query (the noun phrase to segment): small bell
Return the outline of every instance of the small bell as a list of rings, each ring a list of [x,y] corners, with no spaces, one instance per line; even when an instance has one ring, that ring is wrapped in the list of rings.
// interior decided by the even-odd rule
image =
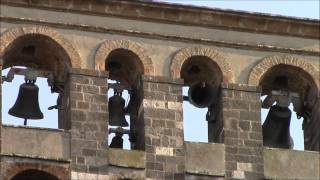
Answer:
[[[116,130],[115,135],[112,140],[110,145],[108,146],[111,148],[118,148],[123,149],[123,137],[122,139],[123,133],[123,129],[120,127],[119,126]]]
[[[113,126],[128,127],[129,125],[126,120],[125,117],[125,100],[121,97],[121,93],[115,93],[109,100],[108,104],[109,108],[109,125]]]
[[[43,119],[43,114],[40,109],[38,99],[39,89],[37,85],[35,85],[35,81],[26,81],[26,83],[22,84],[19,89],[19,92],[18,97],[13,107],[11,108],[10,109],[8,113],[13,116],[26,119],[25,120],[24,125],[26,125],[27,118],[28,119]]]

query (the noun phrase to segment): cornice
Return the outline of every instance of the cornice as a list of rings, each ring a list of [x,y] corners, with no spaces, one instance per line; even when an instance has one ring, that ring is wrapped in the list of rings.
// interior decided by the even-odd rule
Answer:
[[[114,0],[104,1],[98,0],[84,1],[73,3],[75,1],[47,0],[37,1],[15,0],[1,0],[1,4],[6,4],[12,6],[16,6],[28,8],[32,8],[47,9],[57,11],[65,11],[75,13],[81,13],[102,16],[114,16],[123,18],[157,22],[199,26],[210,28],[226,29],[240,31],[269,34],[274,34],[290,36],[295,36],[307,38],[320,38],[320,24],[319,20],[297,18],[266,14],[227,10],[206,8],[155,2]]]
[[[41,20],[37,20],[22,18],[6,17],[0,16],[0,22],[6,22],[16,24],[22,24],[20,23],[53,27],[58,28],[66,29],[83,31],[101,33],[117,34],[135,37],[139,37],[153,39],[164,40],[168,40],[178,42],[193,43],[205,45],[210,45],[219,47],[234,48],[246,50],[267,51],[272,52],[287,53],[301,55],[320,56],[320,51],[316,51],[300,49],[280,47],[276,46],[268,45],[260,45],[244,43],[235,42],[221,41],[205,39],[198,39],[186,37],[176,36],[161,34],[147,32],[143,32],[130,30],[125,30],[111,29],[97,26],[93,26],[82,24],[75,24],[61,23],[49,22]]]

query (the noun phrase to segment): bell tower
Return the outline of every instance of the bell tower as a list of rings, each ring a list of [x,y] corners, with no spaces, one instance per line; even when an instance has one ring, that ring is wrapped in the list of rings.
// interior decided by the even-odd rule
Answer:
[[[230,10],[188,6],[176,3],[163,3],[157,0],[68,1],[44,0],[40,1],[6,0],[0,2],[0,68],[2,72],[1,82],[0,155],[0,179],[17,179],[34,178],[70,180],[165,179],[189,180],[194,179],[319,179],[320,139],[320,70],[319,21],[315,20]],[[300,129],[301,139],[305,151],[297,149],[291,139],[296,134]],[[20,79],[16,75],[25,78],[15,86],[11,78]],[[11,104],[7,106],[6,99],[17,97]],[[292,123],[297,123],[300,127],[290,131]],[[55,98],[48,105],[49,93]],[[56,113],[54,119],[46,110]],[[42,96],[44,88],[48,92],[48,96]],[[21,118],[14,123],[15,117]],[[11,89],[20,90],[15,93]]]

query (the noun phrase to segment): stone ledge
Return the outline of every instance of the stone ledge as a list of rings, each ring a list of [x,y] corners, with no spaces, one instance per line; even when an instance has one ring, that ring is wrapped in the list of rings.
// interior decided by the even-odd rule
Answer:
[[[96,77],[100,77],[107,78],[109,77],[109,73],[106,71],[101,71],[86,69],[71,68],[68,73],[71,74],[78,75],[82,75]]]
[[[2,124],[2,128],[19,128],[23,129],[38,130],[50,131],[59,132],[65,132],[69,133],[69,130],[61,129],[48,128],[42,127],[25,126],[21,125],[14,125]]]
[[[2,126],[1,133],[2,133],[1,140],[3,145],[1,149],[1,153],[14,156],[35,158],[46,159],[61,160],[70,159],[70,135],[69,131],[56,131],[49,129],[31,128],[8,126]]]
[[[320,179],[320,153],[312,151],[300,151],[283,149],[271,148],[264,148],[264,167],[265,177],[269,179],[311,179],[309,180],[316,179]]]
[[[126,150],[113,148],[109,148],[107,152],[108,153],[109,163],[111,165],[122,167],[127,167],[143,169],[145,168],[145,153],[144,151],[132,150]]]
[[[21,158],[34,159],[38,160],[55,161],[55,162],[70,163],[71,161],[71,159],[57,158],[50,158],[42,156],[25,155],[20,154],[8,153],[2,153],[1,152],[0,157],[2,156],[4,157]]]
[[[249,85],[245,84],[241,84],[227,83],[222,83],[221,86],[222,89],[228,89],[241,91],[254,92],[260,93],[262,90],[260,86]]]
[[[142,77],[143,81],[148,82],[161,83],[166,84],[170,84],[183,85],[184,83],[183,79],[174,79],[169,77],[159,76],[151,76],[143,75]]]

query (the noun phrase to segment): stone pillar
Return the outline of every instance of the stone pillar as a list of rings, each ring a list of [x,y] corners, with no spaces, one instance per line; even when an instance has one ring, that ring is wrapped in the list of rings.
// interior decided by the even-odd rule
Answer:
[[[225,157],[226,161],[226,178],[243,179],[264,179],[263,160],[263,144],[261,120],[261,111],[260,88],[255,86],[231,84],[222,84],[222,91],[223,117],[224,122],[223,126],[224,142],[226,149]]]
[[[70,69],[66,86],[67,110],[68,118],[70,122],[71,142],[71,155],[72,161],[71,165],[72,175],[72,179],[84,179],[97,178],[99,177],[103,179],[103,175],[107,174],[108,159],[107,156],[107,139],[108,131],[107,126],[108,122],[107,93],[107,80],[108,76],[106,72],[78,69]]]
[[[144,101],[143,99],[145,134],[146,167],[146,177],[154,179],[184,179],[185,162],[185,158],[183,124],[182,99],[182,89],[183,81],[179,79],[175,80],[163,77],[159,77],[143,76]]]
[[[306,99],[305,98],[303,118],[304,118],[303,124],[304,136],[304,146],[305,150],[314,151],[319,151],[320,153],[320,133],[319,129],[320,125],[320,91],[315,87],[313,88],[312,88],[308,91]]]

